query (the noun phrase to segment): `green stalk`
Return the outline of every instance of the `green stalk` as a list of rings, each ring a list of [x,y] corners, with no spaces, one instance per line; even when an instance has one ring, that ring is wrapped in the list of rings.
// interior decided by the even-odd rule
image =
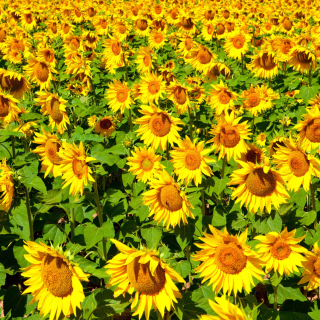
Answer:
[[[70,209],[71,213],[70,218],[71,234],[71,238],[73,238],[75,235],[75,223],[74,208],[72,208]]]
[[[33,241],[34,241],[33,223],[33,218],[30,205],[30,197],[28,188],[26,188],[26,205],[28,217],[28,221],[30,234],[30,240]]]
[[[244,57],[242,53],[241,55],[241,60],[242,74],[244,74]]]
[[[204,194],[204,189],[202,189],[201,192],[202,209],[202,215],[205,216],[206,211],[205,207]]]
[[[254,135],[255,131],[255,117],[253,114],[252,125],[252,132]]]
[[[277,286],[273,286],[274,292],[274,307],[277,311],[277,305],[278,307],[277,302],[277,289],[278,287]]]
[[[221,180],[223,180],[225,171],[226,161],[226,155],[223,159],[222,167],[221,172]],[[224,191],[222,191],[220,195],[221,199],[221,201],[223,201],[224,195]]]
[[[269,87],[272,88],[271,76],[269,79]]]
[[[287,71],[287,66],[286,62],[283,63],[284,71],[284,75],[286,75]]]
[[[129,109],[129,119],[130,131],[133,132],[132,117],[131,106]],[[126,74],[125,72],[126,78],[126,82],[128,82],[128,70],[127,63],[125,59],[125,55],[123,52],[123,59],[125,66]]]
[[[167,151],[166,149],[167,157],[168,162],[170,160],[169,147],[169,143],[167,140],[167,149],[166,147]]]
[[[187,245],[186,250],[186,257],[189,263],[191,264],[190,253],[190,245]],[[190,270],[189,276],[189,280],[190,286],[193,284],[191,272]]]
[[[131,108],[129,108],[129,119],[130,131],[133,132],[132,116]]]
[[[312,209],[317,213],[316,207],[315,196],[316,189],[317,189],[316,185],[315,185],[311,183],[310,186],[311,195]],[[318,220],[317,222],[317,215],[316,218],[314,222],[314,228],[317,229]]]
[[[192,121],[190,107],[188,106],[189,122],[190,138],[192,142],[193,140],[193,136]]]
[[[103,223],[103,213],[102,208],[100,202],[98,189],[97,182],[97,174],[95,177],[95,180],[93,184],[96,197],[95,198],[96,203],[97,207],[99,223],[100,227],[102,227]],[[104,237],[102,238],[103,252],[105,261],[107,261],[107,257],[106,242],[106,238]]]
[[[312,85],[312,66],[310,66],[309,73],[309,87],[313,86]]]
[[[12,150],[12,154],[14,160],[16,158],[15,145],[15,136],[11,136]]]

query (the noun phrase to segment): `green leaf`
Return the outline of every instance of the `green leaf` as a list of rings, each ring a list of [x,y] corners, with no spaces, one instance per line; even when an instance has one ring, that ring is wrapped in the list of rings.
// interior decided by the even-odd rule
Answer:
[[[213,179],[215,183],[213,189],[214,192],[218,195],[220,195],[223,190],[226,189],[227,185],[227,184],[230,180],[230,178],[228,177],[224,177],[223,179],[219,179],[219,178],[214,176]]]
[[[56,246],[66,241],[66,236],[64,232],[60,230],[60,228],[55,224],[48,224],[44,226],[43,231],[43,237],[45,240],[49,240],[52,241],[54,246]]]
[[[192,293],[190,292],[186,292],[182,295],[182,299],[178,299],[178,302],[176,312],[177,315],[180,320],[191,320],[198,319],[201,315],[205,314],[205,310],[204,310],[198,306],[198,301],[196,302],[192,300]]]
[[[297,288],[285,287],[281,284],[280,283],[277,290],[278,296],[278,303],[282,304],[285,300],[290,299],[292,300],[307,301],[307,298],[301,293],[300,288]]]
[[[191,264],[186,260],[182,260],[178,262],[178,263],[175,267],[175,271],[179,273],[180,274],[182,278],[186,278],[189,274],[191,271]]]
[[[18,263],[21,268],[25,268],[31,264],[25,259],[24,255],[28,253],[24,248],[23,245],[24,245],[23,240],[19,240],[14,244],[13,251],[14,256]]]
[[[136,213],[142,223],[144,221],[148,218],[150,211],[148,206],[142,205],[136,212]]]
[[[154,226],[149,226],[141,229],[141,234],[142,238],[146,240],[147,247],[151,249],[156,249],[160,240],[162,236],[162,230],[160,227]]]
[[[316,310],[316,311],[309,312],[308,314],[311,318],[311,319],[315,320],[319,320],[320,318],[320,310]]]
[[[316,211],[312,210],[308,212],[302,211],[298,211],[296,214],[296,216],[300,218],[299,221],[302,226],[308,226],[312,224],[315,220],[317,216],[317,215]]]
[[[135,221],[131,220],[127,220],[123,225],[122,223],[121,228],[120,230],[122,235],[125,236],[126,234],[130,234],[134,233],[137,229],[137,225]]]
[[[104,230],[103,232],[102,228],[98,228],[97,226],[92,223],[88,223],[84,230],[84,236],[86,244],[86,249],[88,249],[92,247],[97,243],[102,240],[102,239],[104,236]]]
[[[4,285],[5,284],[6,274],[5,269],[3,265],[3,264],[0,263],[0,287]]]
[[[108,239],[111,239],[115,237],[115,232],[113,224],[111,221],[108,221],[104,222],[101,228],[102,228],[104,236],[105,237]]]
[[[308,101],[312,98],[314,98],[316,94],[317,94],[319,90],[319,86],[311,86],[313,87],[306,86],[302,86],[299,91],[299,94],[295,96],[297,97],[295,98],[302,98],[304,101],[306,106],[307,104],[308,106]]]
[[[279,275],[278,272],[274,272],[272,276],[270,277],[270,281],[273,287],[274,286],[278,286],[282,280],[283,278],[283,276]]]
[[[0,136],[9,136],[24,137],[24,134],[20,132],[11,131],[7,130],[0,130]]]
[[[176,226],[174,231],[176,236],[176,239],[182,250],[184,250],[187,245],[192,241],[195,230],[195,226],[191,223],[187,223],[189,224],[184,224],[179,227],[180,226]]]
[[[267,223],[270,229],[270,231],[274,231],[280,233],[281,233],[282,229],[282,220],[279,214],[277,212],[274,217],[270,216],[267,221]]]

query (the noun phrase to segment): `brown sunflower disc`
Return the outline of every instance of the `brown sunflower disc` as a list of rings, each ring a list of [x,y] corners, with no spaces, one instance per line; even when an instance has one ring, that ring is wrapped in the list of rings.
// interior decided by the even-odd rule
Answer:
[[[269,196],[275,191],[276,187],[276,181],[270,169],[268,173],[264,173],[263,169],[261,168],[254,168],[247,177],[245,182],[246,186],[251,193],[257,196],[262,197]]]
[[[303,152],[299,151],[292,151],[289,155],[288,164],[291,170],[294,174],[295,176],[300,177],[305,175],[309,170],[309,162],[307,158]]]
[[[163,207],[164,207],[170,211],[176,211],[181,209],[182,207],[183,200],[179,193],[179,191],[175,186],[171,185],[166,185],[160,189],[160,201]]]
[[[278,239],[273,245],[271,249],[271,254],[274,258],[278,260],[282,260],[288,258],[291,252],[291,248],[290,247],[284,240],[280,239]]]

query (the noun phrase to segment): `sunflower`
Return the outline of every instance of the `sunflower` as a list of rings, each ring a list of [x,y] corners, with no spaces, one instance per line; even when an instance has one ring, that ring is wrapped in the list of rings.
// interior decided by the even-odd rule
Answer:
[[[274,105],[273,100],[275,100],[280,99],[280,95],[267,86],[263,85],[259,86],[261,87],[257,86],[257,89],[263,94],[266,105],[264,110],[266,110],[272,108]]]
[[[194,106],[198,106],[203,102],[205,101],[206,97],[206,92],[203,86],[199,84],[192,84],[191,88],[189,92],[190,98],[193,101],[194,105]]]
[[[249,49],[249,45],[251,37],[247,34],[244,33],[238,29],[234,31],[227,34],[226,39],[224,46],[224,48],[229,58],[241,60],[243,56],[247,53]]]
[[[167,150],[167,143],[172,144],[177,143],[180,137],[178,132],[182,129],[177,125],[183,125],[180,119],[170,116],[167,112],[160,109],[153,105],[149,106],[141,106],[140,112],[144,115],[134,122],[140,125],[139,129],[136,131],[138,136],[142,134],[141,138],[148,147],[150,144],[153,149],[157,149],[159,146],[162,151]]]
[[[215,28],[212,22],[210,21],[211,22],[207,22],[203,27],[201,31],[203,37],[205,41],[212,41],[212,40],[215,36]]]
[[[217,297],[216,295],[215,299],[216,303],[209,299],[208,300],[210,306],[218,316],[204,315],[200,316],[200,320],[244,320],[247,318],[246,317],[242,310],[238,307],[227,300],[225,296]]]
[[[50,172],[55,177],[62,175],[60,168],[61,159],[58,154],[59,150],[61,147],[61,142],[58,137],[54,135],[47,132],[42,128],[43,134],[35,133],[36,137],[32,142],[40,145],[31,152],[40,154],[42,163],[41,172],[45,172],[45,179]]]
[[[216,115],[220,115],[223,113],[227,113],[227,111],[232,110],[234,106],[234,101],[236,101],[238,95],[234,92],[229,89],[227,85],[220,81],[220,84],[218,84],[214,85],[212,90],[210,91],[208,99],[208,103],[212,109],[215,109]]]
[[[0,120],[1,120],[8,124],[18,119],[18,115],[20,114],[20,108],[16,105],[19,104],[19,101],[15,99],[12,95],[8,94],[7,94],[1,90],[0,91]]]
[[[243,107],[247,110],[254,116],[258,116],[258,114],[265,110],[269,107],[271,107],[269,103],[268,105],[263,92],[262,92],[258,86],[256,87],[252,87],[248,90],[244,90],[241,96],[244,100],[243,101]]]
[[[289,61],[291,57],[290,55],[290,51],[294,46],[294,45],[293,41],[287,38],[281,38],[279,41],[279,46],[276,50],[277,57],[280,62],[287,62]]]
[[[280,204],[286,203],[286,199],[290,198],[284,187],[284,181],[278,172],[263,164],[255,164],[251,162],[245,162],[237,160],[238,164],[240,164],[242,168],[234,171],[230,178],[232,178],[228,185],[238,185],[232,194],[232,199],[237,198],[236,203],[241,202],[241,207],[244,203],[250,212],[256,213],[260,207],[260,213],[263,214],[265,208],[270,214],[272,203],[277,210]]]
[[[41,106],[41,110],[40,110],[43,115],[49,115],[49,124],[53,129],[57,126],[57,132],[63,134],[68,126],[66,125],[70,123],[68,116],[66,112],[66,105],[67,101],[61,98],[54,94],[47,92],[40,92],[37,92],[38,98],[34,100]]]
[[[180,39],[181,41],[178,46],[177,54],[178,53],[180,53],[180,51],[185,58],[189,58],[192,51],[192,50],[196,48],[196,42],[194,41],[192,36],[187,34],[182,34]]]
[[[67,38],[73,35],[75,28],[73,24],[66,22],[62,22],[64,23],[58,24],[58,32],[63,39]]]
[[[98,42],[98,36],[94,33],[92,31],[88,30],[82,34],[82,38],[85,44],[90,50],[94,50],[97,46]]]
[[[247,238],[247,229],[239,236],[230,235],[226,229],[222,232],[210,225],[208,226],[212,234],[203,233],[204,237],[198,238],[205,243],[195,245],[202,249],[192,257],[194,261],[201,261],[201,263],[195,270],[203,278],[202,283],[210,279],[208,285],[211,285],[216,294],[222,289],[224,294],[233,292],[235,296],[244,289],[248,293],[250,293],[254,278],[262,280],[261,275],[265,274],[262,270],[263,263],[255,252],[246,244]]]
[[[93,24],[98,35],[101,35],[106,36],[109,32],[109,27],[107,18],[104,16],[95,16],[93,22]]]
[[[104,117],[95,123],[95,127],[94,131],[102,136],[104,136],[108,137],[115,131],[116,127],[112,117],[108,116]]]
[[[143,194],[143,204],[151,207],[149,217],[154,215],[154,219],[158,224],[162,221],[163,225],[169,230],[170,226],[174,227],[178,224],[180,227],[180,223],[187,224],[187,217],[195,218],[191,211],[193,207],[180,187],[166,171],[163,171],[155,174],[155,178],[151,179],[150,184],[150,190]]]
[[[88,124],[90,128],[94,128],[96,124],[97,120],[97,116],[95,115],[93,115],[89,117],[87,121],[88,121]]]
[[[11,62],[15,64],[21,64],[23,61],[23,57],[20,51],[16,50],[11,50],[7,52],[8,53],[3,56],[3,59]]]
[[[273,139],[268,147],[269,152],[269,156],[273,156],[278,150],[280,146],[286,147],[284,146],[286,146],[285,142],[289,139],[283,136],[278,136],[280,137],[276,137]]]
[[[301,121],[293,128],[299,131],[298,137],[298,141],[301,143],[301,147],[306,151],[310,151],[315,149],[320,146],[320,110],[317,108],[312,108],[307,114],[303,115],[304,120]]]
[[[192,12],[186,8],[184,9],[180,8],[179,11],[179,22],[176,26],[178,27],[180,32],[189,34],[193,35],[196,31],[197,30],[194,18]]]
[[[257,147],[253,144],[248,143],[247,146],[248,146],[248,150],[244,153],[242,153],[240,158],[239,159],[240,161],[245,162],[250,162],[254,164],[263,164],[265,159],[265,151]]]
[[[96,159],[92,157],[87,157],[85,151],[82,140],[78,148],[73,141],[73,145],[66,142],[62,142],[62,148],[59,149],[58,155],[61,159],[61,166],[60,168],[63,175],[62,179],[66,180],[63,183],[62,190],[71,184],[69,194],[75,196],[79,194],[83,195],[84,187],[88,185],[88,180],[92,182],[95,181],[91,175],[92,171],[87,163]]]
[[[214,67],[217,56],[213,53],[206,47],[202,45],[198,45],[197,47],[191,50],[190,55],[190,59],[188,56],[186,59],[188,63],[192,65],[193,68],[202,73],[208,72],[210,69]]]
[[[7,212],[10,210],[12,203],[14,195],[14,191],[15,189],[13,180],[14,172],[7,166],[6,162],[6,158],[2,158],[2,163],[0,163],[0,194],[1,192],[0,199],[0,210]]]
[[[157,73],[151,73],[141,77],[140,86],[141,95],[140,100],[144,103],[148,103],[153,102],[157,104],[159,103],[159,99],[161,99],[165,93],[165,84],[161,75],[158,76]]]
[[[265,272],[269,273],[273,268],[274,272],[279,272],[280,276],[284,274],[288,276],[294,272],[299,272],[298,267],[302,267],[302,262],[307,260],[300,254],[308,252],[308,250],[297,243],[301,242],[305,236],[294,238],[296,232],[296,228],[290,232],[288,232],[287,227],[279,234],[278,232],[270,232],[264,236],[260,235],[254,238],[260,241],[256,246],[261,259],[266,262],[266,267]]]
[[[111,37],[111,38],[104,41],[105,51],[104,49],[103,55],[106,61],[106,64],[110,66],[112,65],[115,67],[122,66],[123,62],[123,51],[121,46],[121,42],[115,37]]]
[[[271,79],[278,74],[279,67],[279,63],[276,56],[276,53],[272,51],[268,50],[261,50],[254,56],[252,56],[252,60],[250,64],[247,64],[247,68],[252,71],[254,75],[260,78],[267,78]]]
[[[15,37],[9,36],[7,36],[5,43],[4,49],[4,53],[7,54],[11,51],[18,51],[22,53],[24,57],[24,58],[28,58],[30,55],[31,54],[30,51],[31,46],[29,41],[26,36],[21,35],[19,36]]]
[[[218,76],[222,75],[226,78],[224,79],[229,79],[230,77],[231,71],[229,67],[225,64],[220,62],[216,62],[212,68],[211,68],[206,72],[205,79],[207,82],[216,81],[218,80]]]
[[[57,71],[49,64],[45,62],[39,60],[35,58],[30,58],[28,61],[28,65],[24,67],[25,73],[28,78],[29,76],[29,80],[34,83],[38,86],[40,86],[40,90],[46,89],[50,89],[51,80],[52,81],[56,80],[53,76],[52,72],[53,73],[57,73]]]
[[[37,59],[38,57],[39,61],[42,61],[49,64],[53,67],[56,65],[57,59],[56,61],[54,50],[51,48],[43,48],[39,50],[38,49],[37,55]]]
[[[25,122],[25,123],[19,119],[18,118],[19,126],[14,129],[13,131],[15,132],[19,132],[23,134],[26,139],[28,136],[31,137],[37,129],[38,125],[39,127],[38,121],[33,121]]]
[[[131,151],[133,157],[128,157],[128,162],[126,163],[130,166],[129,173],[130,171],[137,176],[137,180],[145,183],[153,178],[155,173],[160,171],[166,167],[160,164],[161,156],[155,155],[155,150],[151,148],[142,147],[138,148],[136,146],[134,151]]]
[[[307,72],[311,69],[315,70],[317,65],[317,61],[315,55],[311,50],[306,47],[300,45],[296,45],[291,49],[290,50],[289,54],[291,58],[288,62],[288,64],[292,66],[294,70],[295,70],[302,73]]]
[[[154,30],[149,34],[148,39],[148,41],[152,49],[159,49],[164,47],[166,41],[166,37],[165,33],[164,33],[160,31]]]
[[[153,63],[156,57],[152,48],[148,47],[140,47],[135,62],[137,65],[137,69],[140,74],[143,74],[150,73],[152,68],[153,68]]]
[[[134,102],[131,97],[131,91],[128,87],[126,82],[121,83],[120,81],[114,79],[113,83],[109,85],[109,89],[107,89],[106,94],[106,98],[109,100],[111,109],[115,113],[120,109],[121,113],[124,113],[125,109],[129,109],[131,108],[131,104],[135,103]]]
[[[21,74],[17,72],[5,70],[6,69],[0,69],[0,84],[1,88],[5,91],[8,91],[14,98],[19,99],[24,99],[25,97],[25,93],[29,91],[31,87],[31,86],[25,77]]]
[[[180,83],[176,80],[174,79],[167,88],[168,98],[168,99],[172,101],[176,108],[178,113],[181,115],[188,111],[188,110],[191,106],[188,92],[188,88]]]
[[[186,138],[178,142],[179,147],[174,147],[174,149],[171,153],[173,166],[175,172],[178,176],[178,180],[184,180],[186,184],[190,183],[193,180],[196,186],[202,183],[202,173],[208,176],[212,176],[212,171],[208,164],[216,161],[207,156],[213,149],[204,149],[204,142],[195,143],[197,141],[192,142],[188,136]]]
[[[213,142],[216,149],[215,153],[219,152],[219,159],[227,156],[227,159],[229,162],[232,156],[235,160],[236,159],[241,156],[241,153],[245,153],[248,148],[245,140],[249,139],[250,133],[249,125],[247,125],[247,121],[240,123],[241,118],[235,118],[235,113],[232,111],[230,115],[227,112],[224,117],[222,117],[209,133],[213,134],[214,138],[206,142],[208,143]]]
[[[107,285],[109,287],[118,285],[114,292],[116,297],[127,292],[132,295],[135,291],[135,295],[131,306],[131,310],[137,308],[133,315],[139,315],[139,320],[145,312],[146,320],[149,320],[150,311],[152,307],[160,312],[163,319],[166,308],[169,312],[174,306],[174,302],[177,302],[177,298],[183,298],[173,281],[185,283],[181,276],[160,259],[155,251],[144,248],[141,250],[132,249],[116,240],[111,239],[118,249],[121,252],[106,263],[107,273],[112,276]]]
[[[266,134],[262,132],[263,133],[261,133],[256,137],[256,141],[257,145],[261,147],[265,146],[266,140]]]
[[[129,24],[124,20],[120,20],[120,21],[115,22],[113,26],[113,35],[115,36],[121,41],[125,40],[129,35],[131,31]]]
[[[24,10],[21,15],[21,21],[20,19],[21,25],[21,26],[27,30],[32,30],[35,26],[36,28],[36,20],[33,16],[31,11],[29,10]]]
[[[150,22],[147,20],[149,19],[143,18],[141,17],[134,21],[133,25],[134,27],[135,34],[141,37],[143,37],[147,36],[150,32]]]
[[[279,173],[287,183],[288,189],[297,192],[302,184],[305,191],[309,191],[310,184],[313,176],[320,177],[320,161],[310,154],[305,153],[299,144],[298,144],[291,138],[285,143],[285,147],[281,146],[279,148],[274,156],[274,163],[277,164],[276,168],[279,169]]]
[[[37,309],[40,309],[40,315],[46,316],[50,312],[50,319],[59,319],[61,313],[66,317],[76,313],[77,308],[81,309],[81,304],[85,297],[82,286],[80,281],[88,281],[88,275],[84,273],[74,262],[70,260],[71,252],[63,252],[61,247],[53,248],[48,246],[41,242],[40,244],[30,241],[26,241],[24,247],[28,254],[24,255],[25,259],[32,264],[23,270],[22,276],[30,278],[23,283],[28,287],[22,294],[31,293],[33,296],[32,303],[38,301]]]
[[[307,286],[307,290],[313,290],[317,289],[320,285],[320,250],[318,245],[318,241],[314,245],[313,250],[311,251],[304,252],[305,257],[306,261],[302,261],[302,266],[304,269],[302,275],[302,277],[298,284],[299,285],[308,282]]]

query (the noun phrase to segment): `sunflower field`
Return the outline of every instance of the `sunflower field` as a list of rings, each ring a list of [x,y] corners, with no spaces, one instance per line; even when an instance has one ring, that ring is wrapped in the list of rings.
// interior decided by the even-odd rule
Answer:
[[[320,2],[316,0],[135,0],[0,0],[0,319],[60,320],[64,319],[95,320],[320,320]]]

